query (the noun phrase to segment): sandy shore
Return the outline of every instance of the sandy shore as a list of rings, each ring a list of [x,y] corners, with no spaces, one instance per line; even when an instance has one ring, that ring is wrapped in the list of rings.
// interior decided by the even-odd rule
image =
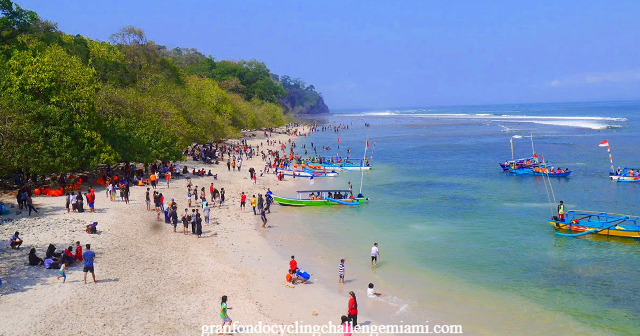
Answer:
[[[243,172],[227,171],[226,165],[208,165],[202,167],[218,175],[218,180],[208,177],[192,178],[194,184],[207,189],[212,181],[216,188],[225,188],[227,201],[223,208],[211,210],[211,225],[203,225],[203,238],[172,232],[172,226],[156,219],[156,212],[147,212],[144,200],[145,187],[131,188],[131,201],[129,205],[121,201],[110,202],[103,189],[97,189],[96,213],[65,213],[63,197],[35,197],[34,202],[41,213],[30,217],[25,214],[6,216],[0,228],[0,235],[5,241],[0,252],[0,276],[2,280],[0,306],[5,323],[0,323],[0,335],[133,334],[201,335],[202,325],[219,325],[220,296],[229,296],[230,316],[244,325],[259,323],[289,325],[296,321],[311,324],[337,323],[346,310],[348,294],[330,291],[313,275],[311,284],[288,288],[283,280],[289,263],[281,250],[286,244],[273,235],[267,240],[270,230],[287,223],[279,220],[276,206],[268,218],[272,228],[262,229],[249,204],[245,211],[240,211],[239,202],[241,191],[249,195],[290,188],[293,181],[277,181],[273,174],[258,179],[255,186],[249,178],[248,168],[262,169],[264,162],[258,157],[243,162]],[[34,246],[42,258],[49,243],[55,244],[60,251],[77,240],[83,244],[90,243],[97,256],[95,266],[98,283],[83,284],[82,265],[76,263],[68,269],[66,283],[56,280],[57,271],[28,266],[27,253]],[[170,189],[162,182],[158,188],[168,199],[175,198],[181,210],[186,206],[186,179],[173,180]],[[25,242],[19,251],[6,248],[8,237],[15,231],[20,231]],[[93,220],[99,223],[100,235],[87,235],[83,227]],[[287,141],[289,136],[272,134],[274,140]],[[248,141],[255,143],[265,140],[258,137]],[[189,168],[202,166],[190,161]],[[299,265],[305,269],[305,260],[299,260]],[[14,200],[4,199],[5,203],[15,204]],[[360,324],[368,320],[361,317]]]

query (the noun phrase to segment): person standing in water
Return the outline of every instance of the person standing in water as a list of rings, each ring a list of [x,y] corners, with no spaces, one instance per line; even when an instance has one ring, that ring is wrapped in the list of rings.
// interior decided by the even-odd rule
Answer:
[[[371,250],[371,264],[372,266],[377,265],[377,260],[380,254],[379,252],[378,243],[374,243],[374,245]]]

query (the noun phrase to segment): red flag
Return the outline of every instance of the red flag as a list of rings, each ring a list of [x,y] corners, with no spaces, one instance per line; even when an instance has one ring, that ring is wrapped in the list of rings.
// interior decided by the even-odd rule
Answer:
[[[338,137],[337,141],[339,144],[340,140],[340,137]]]
[[[605,141],[601,141],[599,145],[601,147],[608,147],[609,145],[608,140],[603,140]]]
[[[370,148],[369,147],[369,143],[367,138],[366,143],[366,149]]]
[[[538,158],[537,154],[535,152],[533,156],[534,158]]]

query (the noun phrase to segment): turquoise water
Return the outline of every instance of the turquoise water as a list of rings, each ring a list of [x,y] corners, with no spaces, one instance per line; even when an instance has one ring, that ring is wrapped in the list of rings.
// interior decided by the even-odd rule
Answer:
[[[595,334],[638,334],[640,303],[636,299],[640,293],[640,242],[628,239],[590,236],[571,238],[557,236],[548,221],[552,210],[542,178],[509,176],[502,173],[498,163],[511,158],[509,138],[513,136],[516,158],[532,154],[530,133],[534,134],[535,151],[557,166],[575,171],[569,179],[551,179],[556,199],[564,201],[568,208],[640,215],[640,184],[616,183],[608,179],[609,165],[606,149],[597,146],[604,138],[610,141],[615,166],[640,167],[640,102],[604,102],[599,103],[546,104],[444,107],[380,111],[338,111],[324,121],[353,124],[350,129],[339,133],[341,155],[350,147],[353,157],[362,157],[364,139],[377,140],[372,161],[374,169],[364,174],[364,194],[372,200],[362,208],[337,210],[307,209],[283,210],[304,222],[304,233],[316,238],[318,244],[340,255],[361,255],[365,260],[373,241],[380,243],[382,262],[373,274],[362,261],[354,270],[364,282],[374,281],[393,293],[394,299],[408,303],[414,318],[467,323],[476,333],[497,334],[516,332],[519,324],[526,322],[533,333],[553,331],[555,327]],[[304,141],[331,147],[324,155],[336,154],[337,133],[320,131]],[[344,172],[338,179],[317,181],[314,186],[344,187],[349,179],[359,189],[360,172]],[[301,187],[310,185],[308,181],[299,181]]]

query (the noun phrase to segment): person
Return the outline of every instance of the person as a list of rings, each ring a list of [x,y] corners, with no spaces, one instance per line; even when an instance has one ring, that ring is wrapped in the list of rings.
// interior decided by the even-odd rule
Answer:
[[[66,198],[66,208],[68,214],[70,211],[71,196],[70,195],[68,191],[66,194],[65,200]]]
[[[225,200],[225,190],[226,189],[222,188],[220,190],[220,202],[219,207],[220,209]]]
[[[95,277],[94,266],[95,254],[91,249],[90,244],[86,244],[86,250],[83,254],[82,256],[84,260],[84,270],[83,268],[84,276],[84,283],[87,284],[86,277],[87,279],[87,272],[91,272],[94,283],[98,282],[97,281]]]
[[[29,216],[30,216],[32,211],[35,211],[37,214],[38,212],[34,206],[33,207],[33,202],[31,197],[27,192],[26,204],[28,208],[29,212]]]
[[[196,230],[197,238],[200,238],[202,234],[202,219],[200,214],[198,212],[196,215]]]
[[[211,183],[209,189],[209,190],[211,197],[211,201],[213,204],[214,200],[214,187],[213,183]]]
[[[53,258],[57,257],[58,258],[62,256],[62,254],[60,253],[55,252],[56,248],[55,245],[51,244],[50,244],[47,249],[46,254],[46,258]]]
[[[82,248],[80,244],[80,241],[76,241],[76,247],[74,257],[79,261],[83,261],[82,252]]]
[[[243,191],[241,195],[241,199],[240,206],[241,210],[244,210],[245,209],[246,199],[247,197]]]
[[[262,195],[263,194],[258,194],[257,203],[257,209],[260,213],[264,206],[264,201]]]
[[[345,284],[344,283],[345,271],[345,266],[344,264],[346,259],[341,259],[339,266],[339,283]]]
[[[380,254],[379,252],[378,243],[374,243],[374,245],[371,250],[371,262],[372,266],[377,265],[377,260]]]
[[[192,234],[195,235],[196,233],[196,210],[194,209],[192,209],[191,218]]]
[[[150,188],[147,188],[145,196],[145,199],[147,207],[147,211],[151,211],[151,207],[150,206],[151,202],[150,193]]]
[[[302,282],[304,284],[306,284],[312,274],[310,274],[305,271],[301,269],[297,269],[295,275],[297,276],[298,280]]]
[[[204,208],[203,211],[205,222],[205,223],[209,224],[210,220],[210,210],[211,210],[208,206]]]
[[[60,269],[62,263],[60,258],[52,257],[46,257],[43,263],[45,269]]]
[[[346,315],[342,315],[341,318],[341,323],[342,329],[344,336],[352,336],[352,331],[350,323],[348,322],[348,318]]]
[[[298,279],[295,275],[295,270],[293,270],[289,269],[287,274],[285,278],[288,284],[289,283],[294,284],[296,283]]]
[[[83,213],[84,211],[83,204],[84,202],[83,197],[80,191],[78,191],[76,199],[76,205],[78,213]]]
[[[557,208],[558,213],[558,217],[559,221],[564,222],[565,214],[565,208],[562,200],[561,200]]]
[[[76,197],[77,197],[75,193],[71,193],[70,198],[71,205],[72,211],[76,212],[77,208],[77,202]]]
[[[349,293],[350,297],[348,305],[348,319],[354,329],[357,325],[357,321],[358,307],[356,296],[354,292],[350,291]]]
[[[257,201],[256,197],[254,194],[251,200],[251,204],[253,211],[254,215],[257,215],[256,211]]]
[[[19,236],[19,232],[17,231],[10,237],[9,244],[10,242],[10,247],[14,249],[19,249],[23,241]]]
[[[171,187],[170,186],[171,176],[171,172],[169,171],[168,170],[165,176],[165,177],[167,184],[167,188]]]
[[[67,264],[71,264],[76,261],[76,259],[74,255],[72,253],[72,248],[71,246],[67,246],[69,247],[65,249],[62,258],[63,263]]]
[[[63,283],[67,282],[66,281],[66,263],[63,263],[59,271],[59,276],[57,278],[58,281],[62,276],[63,278]]]
[[[369,283],[367,291],[367,296],[370,298],[376,298],[382,295],[384,294],[379,293],[374,291],[374,285],[373,283]]]
[[[36,255],[36,250],[35,248],[31,248],[28,258],[29,258],[29,265],[34,266],[39,266],[43,265],[44,261],[44,260]]]
[[[86,227],[86,233],[91,234],[97,234],[97,227],[98,223],[96,222],[91,223],[93,224],[88,224]]]
[[[176,233],[177,231],[178,216],[177,213],[177,203],[176,205],[174,201],[170,209],[170,216],[171,222],[173,226],[173,232]]]
[[[95,212],[95,207],[94,209],[95,201],[95,194],[92,189],[86,194],[86,196],[90,212],[91,213]]]
[[[227,306],[227,299],[228,299],[226,295],[223,295],[221,299],[221,303],[220,318],[221,316],[222,326],[223,330],[226,330],[231,327],[232,321],[228,314],[228,310],[232,309],[233,308]],[[228,324],[227,328],[224,324]],[[228,333],[228,335],[232,335],[232,333]]]
[[[290,263],[289,261],[290,266],[290,270],[294,271],[298,268],[297,266],[297,262],[294,255],[292,255],[291,258]]]
[[[188,213],[188,209],[185,209],[185,213],[182,217],[182,220],[184,228],[183,231],[184,235],[188,235],[188,227],[190,219],[190,217]]]
[[[262,223],[262,228],[265,228],[267,223],[267,220],[265,208],[264,210],[263,208],[260,214],[263,224]]]
[[[149,176],[151,185],[154,190],[156,189],[156,177],[155,173],[151,173],[153,174],[149,174],[151,175]]]

